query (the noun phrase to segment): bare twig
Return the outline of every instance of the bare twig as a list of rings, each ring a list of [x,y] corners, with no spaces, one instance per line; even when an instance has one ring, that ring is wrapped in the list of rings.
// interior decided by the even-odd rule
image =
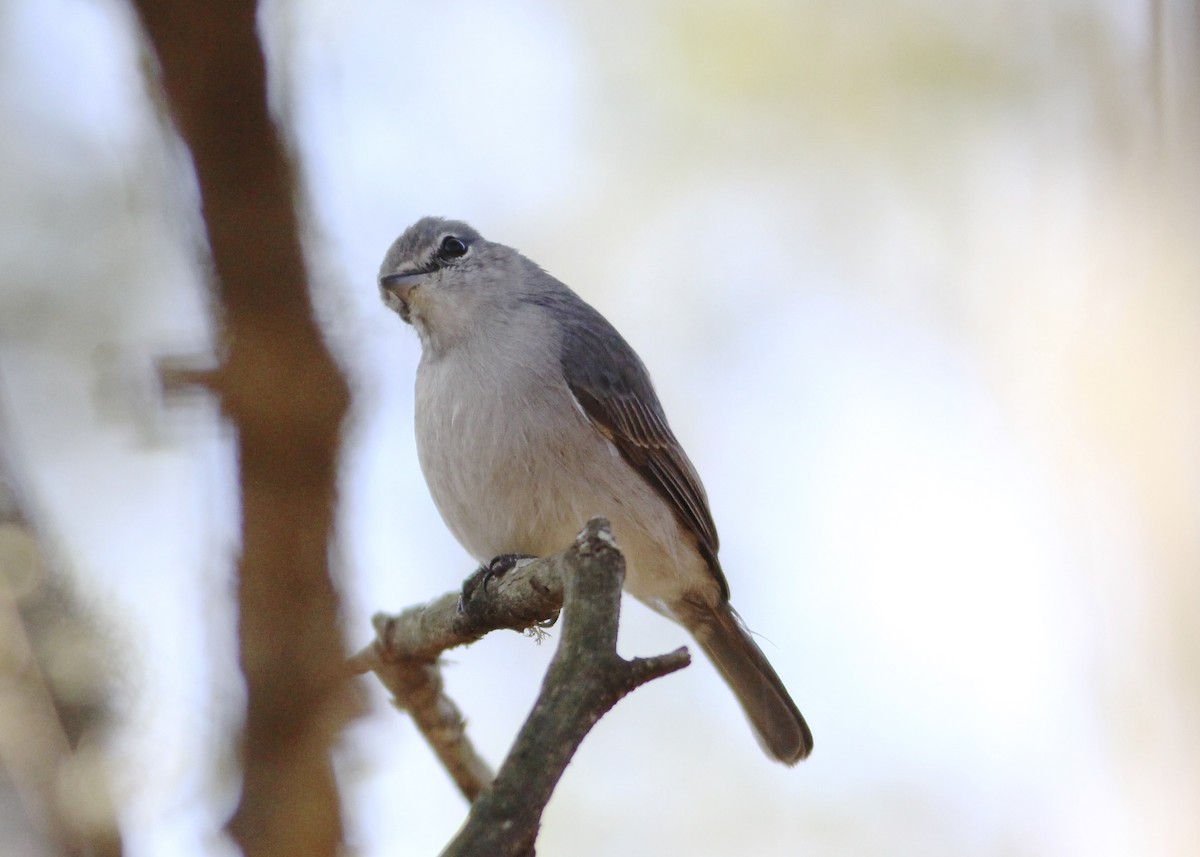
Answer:
[[[492,769],[476,750],[466,733],[465,722],[459,709],[445,693],[440,668],[435,661],[398,657],[391,653],[384,655],[382,648],[372,645],[355,656],[351,662],[355,672],[373,671],[392,695],[396,707],[409,713],[419,730],[468,801],[474,801],[489,787],[494,778]]]
[[[398,706],[410,711],[468,798],[474,801],[468,820],[445,855],[531,856],[543,811],[565,767],[588,731],[619,699],[642,684],[686,666],[691,660],[685,647],[658,657],[623,660],[615,651],[625,562],[614,542],[607,521],[599,518],[590,521],[569,549],[512,571],[487,587],[477,587],[460,610],[455,592],[394,617],[376,616],[377,641],[351,660],[356,672],[375,671],[394,695]],[[472,642],[497,628],[527,629],[555,617],[561,602],[563,614],[562,638],[535,705],[494,783],[467,740],[457,708],[443,695],[435,658],[445,649]]]
[[[373,620],[377,633],[376,646],[381,647],[385,658],[398,659],[432,660],[446,650],[475,642],[493,630],[506,629],[522,631],[554,620],[562,604],[563,595],[564,563],[575,547],[555,555],[531,561],[474,589],[466,599],[458,592],[448,593],[424,605],[410,608],[395,616],[377,614]]]
[[[490,791],[473,804],[466,824],[443,853],[444,857],[524,857],[532,855],[542,813],[569,760],[593,725],[621,698],[644,683],[687,666],[691,659],[685,647],[662,656],[624,660],[616,652],[624,562],[605,519],[592,519],[577,538],[574,551],[568,553],[565,577],[562,640],[548,671],[539,697]]]
[[[459,707],[446,695],[437,659],[445,650],[477,641],[491,631],[500,629],[527,630],[554,620],[562,604],[564,568],[574,547],[559,554],[522,564],[507,573],[473,589],[467,598],[454,591],[425,604],[408,609],[397,615],[377,614],[373,619],[377,640],[350,659],[350,668],[358,675],[372,670],[392,694],[395,706],[408,712],[465,797],[473,802],[491,783],[495,775],[470,742]]]

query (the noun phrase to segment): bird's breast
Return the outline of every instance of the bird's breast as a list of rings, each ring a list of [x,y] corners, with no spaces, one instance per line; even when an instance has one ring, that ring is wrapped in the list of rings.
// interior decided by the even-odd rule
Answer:
[[[449,528],[473,557],[482,562],[502,553],[548,554],[565,547],[583,521],[563,475],[578,472],[603,441],[574,407],[573,398],[554,362],[497,349],[484,361],[467,351],[422,361],[416,387],[416,431],[420,464],[434,500]]]

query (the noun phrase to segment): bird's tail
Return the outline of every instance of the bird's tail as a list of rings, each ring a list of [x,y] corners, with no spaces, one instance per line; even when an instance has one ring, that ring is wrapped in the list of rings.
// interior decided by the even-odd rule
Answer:
[[[689,603],[684,618],[686,625],[736,696],[765,752],[774,759],[792,766],[812,753],[813,741],[811,731],[779,677],[728,602],[714,606]]]

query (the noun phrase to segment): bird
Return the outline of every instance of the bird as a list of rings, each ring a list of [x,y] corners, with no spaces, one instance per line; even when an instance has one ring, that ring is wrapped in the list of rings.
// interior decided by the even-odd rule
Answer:
[[[418,460],[434,502],[454,538],[484,567],[500,556],[548,556],[570,545],[583,523],[597,515],[607,518],[626,561],[625,591],[689,631],[733,692],[767,756],[790,766],[810,756],[813,734],[782,681],[731,604],[729,586],[718,558],[719,538],[701,479],[668,423],[646,367],[630,345],[596,309],[516,249],[488,240],[466,222],[426,216],[407,228],[387,249],[377,278],[383,302],[415,329],[422,348],[415,381],[415,423]]]

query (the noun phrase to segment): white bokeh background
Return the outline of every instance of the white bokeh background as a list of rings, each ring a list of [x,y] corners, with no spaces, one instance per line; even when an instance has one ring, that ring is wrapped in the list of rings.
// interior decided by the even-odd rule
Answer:
[[[599,307],[640,351],[709,491],[735,600],[814,727],[815,755],[793,771],[766,762],[714,671],[702,661],[623,700],[586,740],[549,806],[540,854],[1186,855],[1200,836],[1197,640],[1200,472],[1196,257],[1183,240],[1196,210],[1173,207],[1171,161],[1155,152],[1145,85],[1150,39],[1147,9],[1131,2],[783,2],[298,2],[268,4],[262,17],[277,110],[295,146],[310,208],[310,253],[324,325],[357,393],[345,451],[339,561],[350,645],[369,639],[369,616],[454,589],[471,565],[438,520],[417,468],[411,428],[416,336],[378,303],[374,272],[391,239],[424,213],[460,217],[532,257]],[[146,59],[129,9],[114,0],[4,0],[0,19],[0,397],[41,521],[121,650],[122,716],[112,752],[130,855],[231,854],[220,828],[237,798],[230,743],[242,698],[233,646],[232,557],[237,551],[231,449],[210,405],[156,399],[153,360],[206,353],[212,330],[199,262],[203,236],[185,154],[154,107],[140,69]],[[435,854],[462,821],[465,806],[409,723],[370,685],[371,710],[347,731],[338,760],[353,853]],[[447,679],[486,755],[498,763],[531,703],[554,645],[499,634],[455,655]],[[686,642],[684,632],[628,602],[621,634],[625,654],[653,654]]]

